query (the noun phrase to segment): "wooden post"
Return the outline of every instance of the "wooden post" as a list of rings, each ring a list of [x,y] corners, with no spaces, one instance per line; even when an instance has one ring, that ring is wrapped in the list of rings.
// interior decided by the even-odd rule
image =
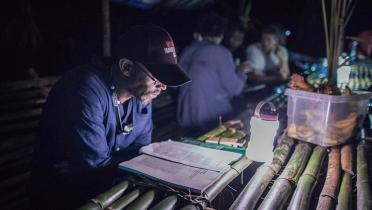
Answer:
[[[102,35],[103,41],[103,56],[110,56],[111,54],[111,36],[110,17],[110,4],[109,0],[102,0],[102,26],[103,32],[102,30],[103,36]]]

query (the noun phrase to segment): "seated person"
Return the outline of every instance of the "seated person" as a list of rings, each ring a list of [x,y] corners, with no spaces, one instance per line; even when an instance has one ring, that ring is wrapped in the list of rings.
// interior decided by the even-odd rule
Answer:
[[[240,61],[244,60],[244,53],[241,52],[241,47],[244,41],[245,36],[245,32],[244,28],[240,25],[232,22],[230,22],[224,35],[224,38],[222,42],[223,46],[230,50],[234,58],[234,63],[238,65],[240,64]]]
[[[117,43],[113,61],[97,60],[94,63],[80,66],[66,73],[53,88],[49,95],[44,109],[34,155],[31,187],[34,205],[34,209],[75,209],[100,192],[108,189],[117,174],[117,164],[136,155],[140,147],[151,143],[151,136],[153,127],[151,101],[169,86],[178,86],[188,82],[188,78],[178,65],[175,50],[172,39],[167,31],[157,26],[137,26],[130,29]]]
[[[241,65],[240,68],[236,69],[233,61],[232,54],[224,47],[220,45],[223,37],[225,26],[225,22],[223,18],[217,15],[210,15],[203,18],[200,23],[201,34],[203,41],[194,43],[184,49],[181,55],[180,64],[189,76],[193,82],[180,88],[179,92],[177,110],[177,120],[182,127],[195,127],[203,131],[208,131],[218,125],[220,115],[225,121],[232,113],[232,105],[229,103],[232,97],[239,94],[243,89],[247,77],[244,71],[248,69],[245,65]]]
[[[279,44],[281,37],[281,33],[279,28],[274,25],[270,25],[264,29],[262,33],[260,42],[254,43],[248,46],[246,50],[246,61],[248,65],[252,68],[252,72],[249,76],[251,82],[255,84],[260,84],[275,85],[279,84],[283,82],[287,79],[289,75],[288,54],[286,48]]]

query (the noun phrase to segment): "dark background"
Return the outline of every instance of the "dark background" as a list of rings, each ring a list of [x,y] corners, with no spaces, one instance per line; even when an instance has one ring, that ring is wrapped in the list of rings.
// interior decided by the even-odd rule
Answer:
[[[1,71],[0,81],[15,80],[27,78],[27,69],[33,67],[41,75],[58,75],[76,65],[87,63],[93,55],[101,55],[102,45],[101,0],[88,1],[78,0],[51,1],[23,0],[4,1],[0,11],[3,16],[0,21]],[[263,26],[273,23],[278,23],[291,30],[292,34],[288,41],[288,49],[316,57],[325,57],[324,34],[320,0],[252,0],[251,26],[247,33],[245,45],[256,41]],[[111,3],[111,32],[113,45],[118,35],[126,30],[131,25],[150,23],[157,24],[165,28],[172,34],[178,51],[191,42],[192,38],[192,33],[200,16],[211,11],[214,11],[232,20],[238,19],[240,9],[238,0],[218,0],[204,7],[190,10],[174,9],[159,7],[155,7],[149,10],[140,9],[118,4]],[[372,28],[372,0],[360,0],[346,29],[346,35],[356,35],[364,30]]]

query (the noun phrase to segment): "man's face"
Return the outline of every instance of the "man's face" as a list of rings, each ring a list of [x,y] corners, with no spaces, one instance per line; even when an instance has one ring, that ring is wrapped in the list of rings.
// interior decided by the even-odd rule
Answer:
[[[261,41],[263,49],[266,52],[270,52],[276,49],[279,43],[279,40],[277,36],[273,34],[267,34],[263,33]]]
[[[136,98],[140,99],[143,104],[147,104],[149,103],[158,96],[161,92],[161,91],[166,90],[167,86],[162,83],[155,78],[146,68],[145,66],[139,63],[137,63],[136,68],[135,81],[138,81],[133,83],[138,85],[131,85],[129,88],[129,92],[131,92]]]
[[[157,80],[153,77],[152,78],[146,75],[144,83],[144,90],[136,96],[136,97],[140,99],[142,103],[147,104],[149,103],[158,96],[161,92],[162,91],[166,90],[167,86]]]

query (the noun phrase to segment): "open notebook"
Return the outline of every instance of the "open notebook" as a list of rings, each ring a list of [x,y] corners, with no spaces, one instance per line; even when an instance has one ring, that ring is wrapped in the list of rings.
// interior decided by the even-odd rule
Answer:
[[[213,149],[185,143],[173,141],[163,141],[165,142],[154,143],[141,148],[140,151],[141,155],[130,160],[119,164],[120,169],[143,175],[152,179],[164,182],[164,183],[196,193],[203,193],[207,188],[218,180],[226,171],[230,170],[230,164],[239,160],[242,156],[242,154],[232,152]]]

